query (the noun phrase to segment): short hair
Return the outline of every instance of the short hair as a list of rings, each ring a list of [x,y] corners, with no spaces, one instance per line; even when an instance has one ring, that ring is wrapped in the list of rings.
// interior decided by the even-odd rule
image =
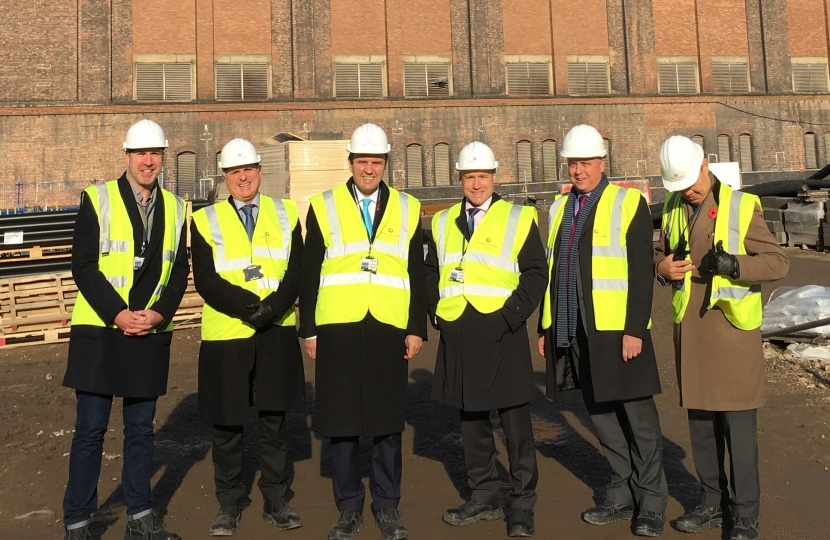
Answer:
[[[353,164],[354,159],[365,156],[369,156],[383,158],[388,163],[388,154],[376,154],[354,153],[350,152],[348,156],[348,161]]]
[[[233,167],[232,168],[235,168],[245,166],[253,166],[258,169],[262,168],[261,167],[261,163],[252,163],[254,164],[249,164]],[[227,171],[231,169],[231,168],[221,168],[222,174],[224,175]]]

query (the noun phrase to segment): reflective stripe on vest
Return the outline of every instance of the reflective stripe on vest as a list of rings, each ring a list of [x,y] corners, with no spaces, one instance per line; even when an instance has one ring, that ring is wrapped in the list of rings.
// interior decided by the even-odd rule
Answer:
[[[626,235],[640,202],[640,192],[610,185],[605,188],[597,204],[592,235],[592,298],[595,328],[599,331],[622,331],[625,327],[629,283]],[[558,196],[550,207],[546,254],[548,259],[549,285],[545,293],[542,316],[542,327],[546,329],[552,326],[552,314],[556,307],[550,294],[550,284],[555,274],[554,266],[557,260],[554,252],[566,206],[567,196]]]
[[[371,244],[357,205],[346,183],[333,189],[314,196],[309,200],[319,224],[326,248],[321,270],[315,320],[317,325],[357,322],[363,320],[369,312],[378,321],[402,329],[407,328],[409,313],[410,285],[408,270],[409,245],[420,218],[420,204],[414,197],[390,188],[383,215]],[[377,273],[361,271],[361,261],[369,255],[377,260]]]
[[[533,222],[537,220],[535,209],[511,204],[501,199],[492,204],[477,227],[464,254],[465,236],[455,223],[463,210],[461,202],[433,216],[433,221],[439,268],[439,302],[436,314],[443,319],[449,321],[455,320],[462,314],[468,303],[481,313],[492,313],[500,309],[518,286],[520,273],[518,263],[518,254]],[[459,283],[450,279],[450,275],[457,266],[464,270],[464,283]]]
[[[135,250],[132,225],[125,203],[121,196],[117,179],[86,188],[85,194],[89,197],[98,217],[99,229],[99,260],[98,267],[112,287],[125,303],[129,305],[129,293],[133,283]],[[149,309],[163,295],[170,277],[177,253],[185,217],[185,202],[159,186],[157,192],[161,199],[164,210],[164,230],[155,234],[162,234],[162,259],[160,279],[144,309]],[[80,290],[72,314],[72,324],[82,325],[105,326],[104,322],[93,309]],[[172,329],[172,322],[163,330],[168,331]],[[117,327],[112,323],[111,328]]]
[[[724,251],[734,255],[746,255],[745,238],[756,207],[760,208],[760,200],[757,196],[733,190],[724,183],[720,183],[718,195],[718,212],[716,216],[712,246],[716,246],[719,241],[723,243]],[[760,285],[747,285],[726,276],[715,275],[712,279],[711,295],[707,310],[717,306],[734,327],[744,330],[753,330],[761,326],[762,318],[762,303]],[[680,232],[688,229],[686,214],[683,208],[681,197],[677,193],[664,202],[662,226],[671,251],[676,248],[680,239]],[[681,323],[685,314],[691,294],[691,271],[684,276],[683,285],[680,290],[672,288],[673,321],[677,324]]]
[[[292,233],[298,222],[298,213],[295,201],[276,199],[260,194],[259,208],[253,238],[250,240],[234,205],[225,201],[203,208],[193,214],[193,220],[199,232],[208,242],[212,249],[214,268],[221,278],[236,286],[256,294],[261,300],[278,290],[287,269],[292,245]],[[219,311],[206,303],[203,308],[202,325],[202,339],[208,341],[220,341],[252,337],[255,333],[253,326]],[[293,326],[297,323],[293,305],[273,324],[281,326]],[[263,278],[247,281],[243,270],[251,265],[259,266]]]

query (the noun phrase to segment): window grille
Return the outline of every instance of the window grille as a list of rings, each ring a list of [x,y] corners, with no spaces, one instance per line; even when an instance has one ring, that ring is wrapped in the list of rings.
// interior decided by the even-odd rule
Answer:
[[[751,136],[748,134],[742,134],[739,138],[741,171],[746,172],[753,171],[752,151]]]
[[[404,63],[404,95],[408,98],[433,98],[448,97],[450,93],[449,64],[440,64]]]
[[[608,63],[568,63],[568,91],[569,95],[600,95],[609,93],[608,74]]]
[[[662,63],[658,65],[658,92],[661,94],[694,94],[698,93],[696,64],[692,63],[674,63],[664,64]]]
[[[736,94],[749,92],[749,84],[748,65],[745,63],[713,63],[712,67],[713,85],[714,93],[719,94]]]
[[[192,64],[188,63],[160,64],[152,64],[136,63],[135,68],[135,100],[140,101],[189,101],[193,100],[192,75]]]
[[[817,149],[816,142],[816,137],[814,133],[806,133],[804,136],[806,167],[808,169],[817,169],[818,167]]]
[[[792,64],[793,90],[796,93],[828,93],[827,64],[822,63],[812,64],[797,64]]]
[[[513,96],[533,96],[550,95],[550,63],[507,63],[507,94]]]
[[[718,162],[728,162],[732,161],[731,156],[731,148],[730,139],[729,135],[718,135]]]
[[[545,182],[552,182],[558,180],[558,167],[557,158],[558,160],[556,141],[552,140],[545,140],[542,144],[543,172]]]
[[[691,140],[697,144],[702,148],[705,150],[704,141],[704,137],[701,135],[696,135],[691,138]]]
[[[196,189],[196,154],[191,152],[184,152],[177,155],[176,163],[176,194],[183,198],[188,199],[194,198]]]
[[[383,76],[383,64],[377,63],[370,64],[335,64],[335,97],[340,98],[382,98],[384,93]]]
[[[533,180],[532,166],[531,145],[530,141],[521,141],[517,143],[517,173],[518,171],[517,181],[523,183],[532,182]]]
[[[449,145],[444,143],[439,143],[434,146],[434,155],[435,181],[437,186],[443,186],[450,185],[451,171],[450,173]]]
[[[216,97],[217,101],[264,100],[269,98],[269,70],[267,64],[215,64],[216,84]]]
[[[424,185],[423,178],[423,157],[422,146],[418,144],[414,144],[406,146],[406,187],[420,187]]]

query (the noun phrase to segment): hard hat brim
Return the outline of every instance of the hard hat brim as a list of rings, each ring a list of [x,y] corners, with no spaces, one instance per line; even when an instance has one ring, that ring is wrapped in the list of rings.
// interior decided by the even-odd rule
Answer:
[[[591,156],[573,155],[564,152],[560,152],[560,156],[565,159],[605,159],[607,156],[607,152],[604,152],[600,155]]]
[[[680,181],[669,181],[661,175],[662,182],[665,189],[670,192],[674,192],[683,191],[689,188],[694,185],[698,178],[698,176],[691,176]]]
[[[493,161],[493,168],[479,167],[461,167],[457,161],[455,165],[458,172],[481,171],[496,171],[498,167],[498,161]]]

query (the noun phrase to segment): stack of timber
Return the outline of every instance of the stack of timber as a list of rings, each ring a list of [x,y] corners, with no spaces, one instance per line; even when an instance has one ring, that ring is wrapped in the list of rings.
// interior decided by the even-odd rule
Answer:
[[[71,320],[71,316],[78,290],[70,272],[24,276],[0,280],[0,347],[9,347],[35,344],[64,342],[68,340]],[[191,274],[188,279],[188,285],[182,301],[173,319],[175,329],[200,326],[203,300],[196,291]]]

